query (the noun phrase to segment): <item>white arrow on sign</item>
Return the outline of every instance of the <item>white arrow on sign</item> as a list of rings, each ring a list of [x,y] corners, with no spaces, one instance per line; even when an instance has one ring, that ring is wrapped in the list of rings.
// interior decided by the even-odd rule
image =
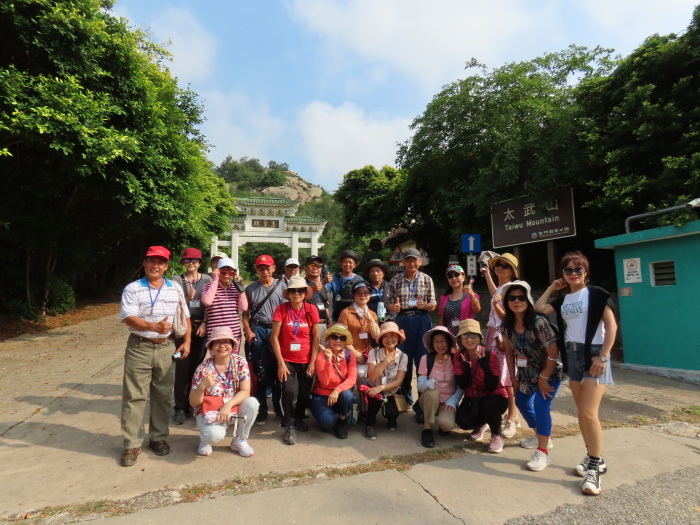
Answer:
[[[474,252],[475,251],[474,246],[474,242],[475,238],[473,236],[469,236],[467,239],[469,242],[469,250],[470,252]]]

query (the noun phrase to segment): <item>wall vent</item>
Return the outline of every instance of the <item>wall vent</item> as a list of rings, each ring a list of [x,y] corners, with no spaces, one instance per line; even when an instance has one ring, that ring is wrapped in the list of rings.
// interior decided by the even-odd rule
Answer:
[[[657,262],[651,263],[652,286],[665,286],[676,285],[676,278],[674,261],[665,261],[661,262]]]

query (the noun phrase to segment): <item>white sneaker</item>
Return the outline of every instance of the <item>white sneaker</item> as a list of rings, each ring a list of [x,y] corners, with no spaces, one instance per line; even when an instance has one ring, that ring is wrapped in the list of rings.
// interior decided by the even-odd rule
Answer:
[[[520,441],[520,446],[527,449],[533,449],[538,447],[538,435],[536,434],[528,438],[524,439]],[[548,443],[547,449],[549,450],[553,449],[553,442],[550,436]]]
[[[551,460],[548,454],[544,453],[538,449],[536,449],[530,461],[525,466],[530,470],[538,472],[543,470],[551,464]]]
[[[212,454],[213,450],[213,449],[211,445],[203,442],[200,442],[198,449],[198,454],[202,456],[208,456]]]
[[[245,439],[239,438],[234,437],[231,443],[230,447],[234,452],[238,452],[239,455],[243,457],[249,457],[253,455],[254,451]]]
[[[581,486],[581,490],[583,494],[594,495],[599,495],[601,491],[600,475],[598,470],[588,470],[585,477],[582,482]]]
[[[508,439],[512,438],[515,434],[516,430],[516,424],[514,420],[507,419],[502,426],[501,434],[504,438]]]

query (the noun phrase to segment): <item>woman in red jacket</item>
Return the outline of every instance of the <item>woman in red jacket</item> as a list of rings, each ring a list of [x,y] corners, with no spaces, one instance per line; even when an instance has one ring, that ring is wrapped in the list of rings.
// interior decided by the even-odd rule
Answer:
[[[357,371],[356,355],[346,347],[353,344],[353,337],[344,325],[335,324],[326,331],[325,338],[327,345],[316,357],[316,381],[312,391],[311,402],[311,412],[320,424],[324,432],[335,431],[336,436],[340,439],[347,439],[347,419],[352,409],[354,396],[352,390],[355,384]]]

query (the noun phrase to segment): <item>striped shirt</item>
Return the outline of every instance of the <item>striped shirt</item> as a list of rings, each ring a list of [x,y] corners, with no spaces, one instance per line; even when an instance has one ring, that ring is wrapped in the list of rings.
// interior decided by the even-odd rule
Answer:
[[[120,321],[132,316],[156,323],[167,317],[169,322],[173,322],[179,300],[185,303],[184,294],[180,286],[164,277],[162,286],[158,288],[151,287],[146,277],[142,278],[127,285],[124,289],[122,295],[120,314]],[[130,332],[139,336],[151,339],[162,339],[165,335],[169,336],[173,333],[164,334],[152,331],[139,331],[129,327]],[[190,317],[189,310],[185,308],[186,317]]]
[[[213,329],[217,327],[223,326],[230,327],[236,340],[240,341],[241,337],[241,326],[239,314],[240,293],[235,285],[231,284],[227,287],[219,285],[211,305],[206,307],[206,320],[207,338],[208,340]],[[208,291],[214,283],[205,283],[202,294],[206,295]]]

